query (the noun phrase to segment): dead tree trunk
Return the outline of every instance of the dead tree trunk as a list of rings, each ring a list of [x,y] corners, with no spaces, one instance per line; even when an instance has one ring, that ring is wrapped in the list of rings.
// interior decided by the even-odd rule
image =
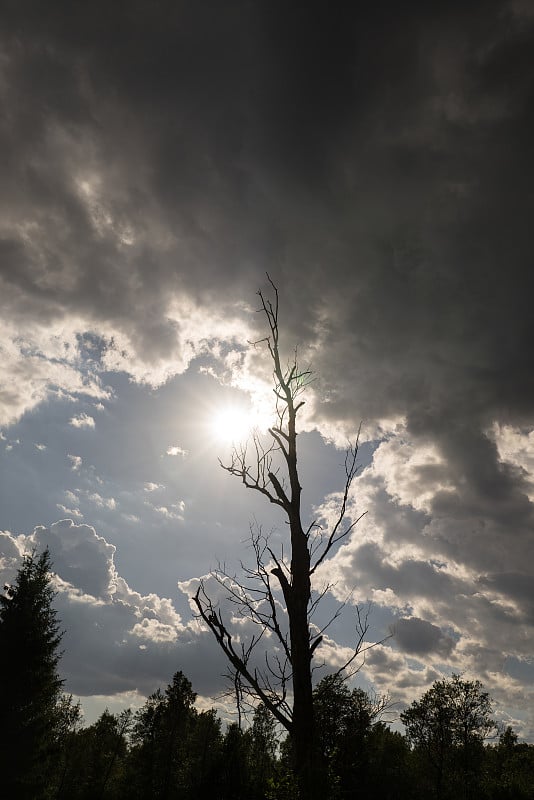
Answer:
[[[269,277],[274,296],[273,303],[260,292],[261,308],[269,327],[269,335],[255,344],[265,343],[273,365],[274,392],[276,400],[276,424],[268,430],[272,441],[266,447],[258,435],[253,438],[253,458],[249,459],[247,447],[233,451],[230,465],[221,464],[226,471],[240,478],[245,487],[256,490],[284,511],[289,527],[290,551],[288,560],[283,554],[275,554],[261,531],[251,536],[257,562],[252,569],[244,568],[248,584],[219,569],[213,576],[228,590],[228,600],[258,625],[259,634],[247,643],[240,642],[232,633],[219,606],[213,604],[202,581],[193,599],[200,617],[212,632],[226,656],[244,692],[263,702],[273,715],[288,731],[292,741],[296,775],[299,782],[300,800],[313,800],[320,796],[315,741],[311,664],[314,651],[321,641],[324,628],[318,631],[310,626],[312,599],[311,577],[339,541],[350,533],[359,519],[346,520],[348,494],[356,471],[357,440],[348,450],[345,461],[345,483],[336,520],[328,535],[313,522],[307,529],[302,524],[301,497],[297,458],[297,415],[304,402],[299,397],[311,380],[311,371],[299,369],[296,357],[286,369],[282,367],[279,347],[278,290]],[[266,630],[273,636],[276,646],[271,655],[266,652],[263,670],[253,663],[253,654]],[[349,665],[361,651],[367,623],[357,614],[358,641]],[[280,611],[277,594],[282,591],[284,611]],[[275,462],[274,457],[281,459],[283,470]],[[273,586],[272,576],[278,580]]]

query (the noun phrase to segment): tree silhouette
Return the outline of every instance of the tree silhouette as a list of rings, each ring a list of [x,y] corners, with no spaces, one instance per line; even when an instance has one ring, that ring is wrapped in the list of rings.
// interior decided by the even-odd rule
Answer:
[[[146,800],[153,797],[169,800],[177,795],[190,780],[188,765],[188,742],[194,728],[197,715],[194,706],[196,695],[189,681],[180,670],[173,677],[172,683],[163,692],[159,689],[148,698],[145,704],[136,715],[131,735],[132,743],[131,759],[133,771],[130,777],[132,782],[129,796]]]
[[[486,736],[496,727],[492,715],[491,699],[479,681],[466,681],[454,673],[450,679],[435,682],[427,692],[399,716],[406,727],[407,737],[430,769],[430,775],[437,798],[477,796],[477,783],[479,768],[483,758],[483,743]]]
[[[201,582],[194,599],[199,615],[211,631],[228,659],[238,696],[251,695],[262,702],[290,734],[302,800],[318,795],[317,763],[312,690],[312,656],[323,639],[324,628],[319,630],[311,624],[311,616],[328,587],[318,596],[312,593],[312,576],[341,540],[351,532],[358,520],[347,518],[347,503],[350,488],[357,471],[358,440],[348,448],[345,460],[345,481],[336,518],[328,532],[315,523],[305,525],[301,508],[301,487],[297,462],[297,416],[304,403],[302,395],[312,378],[310,370],[299,368],[296,356],[284,368],[279,343],[279,301],[277,288],[268,276],[274,296],[272,302],[260,291],[261,310],[267,321],[268,335],[255,345],[264,344],[272,363],[275,403],[275,423],[270,429],[267,441],[258,434],[252,436],[252,445],[234,448],[230,463],[222,466],[228,473],[239,478],[246,488],[254,490],[284,513],[290,531],[285,551],[275,552],[269,539],[260,531],[250,534],[255,561],[251,568],[244,567],[244,581],[221,570],[212,574],[226,590],[228,599],[236,607],[238,615],[248,617],[258,628],[248,641],[232,629],[220,605],[212,601],[205,583]],[[356,645],[352,656],[340,671],[352,664],[361,651],[368,621],[358,615]],[[258,653],[268,640],[270,644],[260,659]]]
[[[70,770],[67,774],[63,791],[59,796],[68,798],[79,797],[85,800],[98,800],[115,796],[116,786],[120,784],[127,753],[127,737],[132,721],[132,711],[128,709],[116,715],[105,709],[96,722],[77,734],[77,751],[70,764]]]
[[[221,770],[221,754],[222,742],[221,723],[214,709],[210,709],[196,714],[194,725],[189,737],[188,748],[188,760],[190,771],[190,777],[189,784],[191,797],[195,800],[212,800],[214,795],[213,788],[219,781]]]
[[[341,675],[335,674],[325,676],[314,689],[314,706],[318,735],[319,754],[329,789],[328,797],[333,799],[350,797],[365,785],[369,771],[369,741],[376,719],[387,711],[390,704],[388,696],[372,696],[360,688],[349,689]]]
[[[50,777],[52,762],[65,715],[62,682],[57,669],[61,654],[59,650],[62,635],[52,602],[55,594],[51,584],[51,565],[49,553],[46,549],[41,555],[37,556],[35,552],[25,555],[13,585],[5,586],[0,599],[0,724],[4,740],[0,753],[0,776],[5,797],[36,800],[44,796]]]

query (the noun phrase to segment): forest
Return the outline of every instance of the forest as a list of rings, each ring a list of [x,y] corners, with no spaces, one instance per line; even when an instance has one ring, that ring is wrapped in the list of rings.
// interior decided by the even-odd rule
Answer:
[[[85,726],[79,704],[64,692],[60,671],[62,630],[55,611],[52,566],[49,551],[25,555],[14,582],[0,595],[0,643],[1,661],[0,728],[3,740],[0,755],[3,796],[23,800],[67,799],[72,800],[147,800],[154,798],[169,800],[285,800],[299,797],[290,736],[283,736],[275,719],[263,703],[257,704],[249,721],[223,723],[215,709],[200,711],[195,707],[196,696],[190,679],[178,670],[166,688],[156,688],[141,708],[116,714],[105,710],[93,725]],[[453,675],[437,682],[408,708],[395,712],[406,732],[395,731],[380,717],[385,709],[396,710],[382,698],[374,698],[359,688],[350,688],[339,674],[325,676],[314,686],[313,695],[316,736],[314,757],[317,763],[318,796],[331,800],[367,797],[376,800],[445,800],[456,798],[490,800],[526,800],[534,797],[534,745],[520,742],[511,727],[502,728],[493,717],[492,701],[480,682]]]

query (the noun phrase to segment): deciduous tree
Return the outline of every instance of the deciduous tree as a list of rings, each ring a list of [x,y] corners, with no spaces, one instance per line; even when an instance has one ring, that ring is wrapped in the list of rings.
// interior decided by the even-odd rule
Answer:
[[[164,692],[159,689],[149,697],[146,703],[137,713],[132,732],[131,777],[132,784],[130,797],[143,799],[156,798],[168,800],[182,796],[190,782],[189,755],[188,750],[190,737],[194,727],[197,714],[193,706],[196,698],[190,682],[180,671],[174,675],[172,682]]]
[[[267,786],[275,777],[277,745],[276,721],[266,706],[260,703],[255,709],[251,728],[249,734],[251,741],[251,791],[249,796],[250,800],[264,800]]]
[[[327,778],[328,798],[335,800],[351,797],[359,790],[366,786],[369,769],[369,753],[368,742],[375,719],[387,708],[389,702],[387,697],[372,697],[359,687],[350,690],[340,674],[325,676],[314,689],[314,706],[318,735],[319,752]]]
[[[483,740],[495,728],[490,697],[479,681],[465,681],[458,675],[454,675],[449,679],[435,682],[419,701],[415,701],[401,716],[409,741],[419,752],[430,768],[436,795],[439,799],[452,796],[476,796],[476,782],[478,769],[483,757]]]

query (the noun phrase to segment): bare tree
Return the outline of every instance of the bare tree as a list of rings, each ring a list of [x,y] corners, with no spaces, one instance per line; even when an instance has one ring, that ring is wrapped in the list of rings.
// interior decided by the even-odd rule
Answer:
[[[312,616],[323,596],[332,587],[326,586],[320,593],[312,592],[312,576],[341,540],[348,536],[361,517],[350,520],[347,511],[349,491],[357,471],[358,438],[347,450],[345,460],[345,480],[337,516],[327,532],[315,521],[305,527],[301,509],[301,490],[297,461],[297,416],[304,403],[302,395],[312,378],[310,370],[298,368],[297,353],[287,367],[282,367],[279,342],[279,301],[277,288],[268,275],[273,293],[273,301],[258,291],[269,333],[254,345],[265,345],[273,365],[276,421],[266,438],[254,433],[250,445],[234,448],[229,464],[220,464],[228,473],[241,479],[245,487],[256,491],[282,510],[289,527],[288,551],[274,552],[269,535],[251,527],[251,544],[254,557],[252,566],[241,565],[243,573],[239,578],[220,568],[211,575],[225,588],[226,598],[238,613],[257,624],[257,632],[244,642],[234,629],[218,603],[211,600],[205,583],[201,582],[193,599],[200,617],[212,632],[228,660],[238,698],[253,697],[263,702],[277,720],[290,734],[302,800],[315,797],[317,789],[312,681],[312,658],[323,637],[324,631],[337,615],[321,628],[313,623]],[[365,650],[364,638],[368,628],[367,615],[357,612],[356,624],[357,632],[354,652],[340,671],[356,671]]]

